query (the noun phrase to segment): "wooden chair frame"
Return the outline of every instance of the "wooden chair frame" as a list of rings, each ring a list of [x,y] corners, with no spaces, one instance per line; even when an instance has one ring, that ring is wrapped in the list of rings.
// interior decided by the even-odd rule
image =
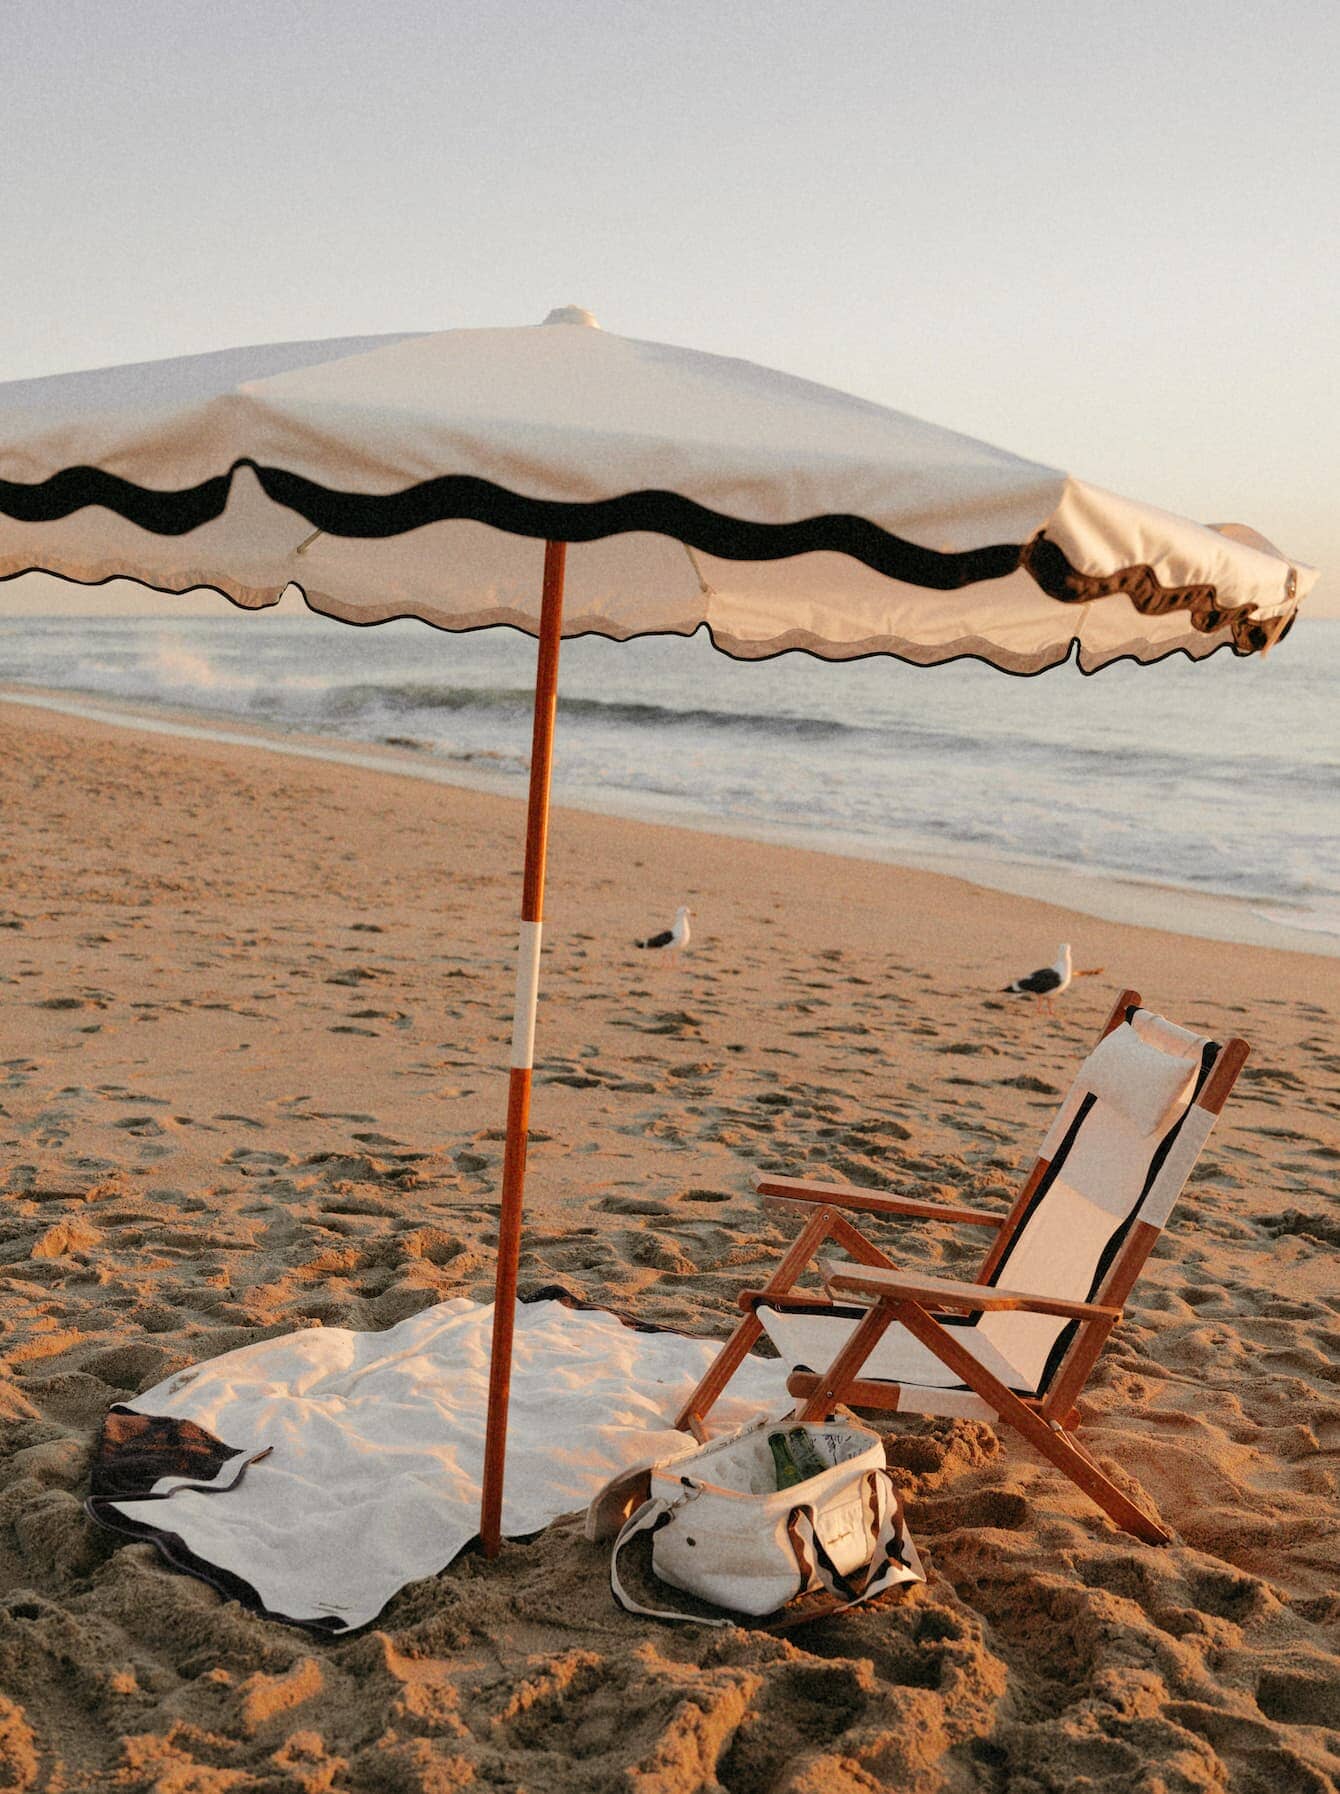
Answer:
[[[755,1187],[770,1204],[808,1204],[814,1211],[766,1286],[740,1292],[743,1317],[676,1419],[676,1426],[703,1438],[706,1416],[764,1330],[756,1309],[816,1308],[816,1296],[794,1294],[795,1284],[828,1240],[847,1252],[849,1261],[819,1261],[827,1293],[819,1302],[842,1296],[868,1305],[865,1316],[824,1373],[792,1372],[787,1389],[801,1399],[799,1418],[822,1421],[841,1403],[857,1408],[897,1409],[899,1385],[860,1377],[860,1370],[888,1326],[899,1323],[1037,1450],[1085,1491],[1121,1528],[1150,1543],[1167,1543],[1171,1536],[1161,1521],[1145,1512],[1110,1480],[1072,1435],[1079,1418],[1075,1403],[1162,1229],[1140,1220],[1132,1225],[1092,1302],[1064,1301],[987,1285],[1020,1228],[1050,1161],[1038,1158],[1008,1215],[804,1180],[759,1176]],[[1041,1397],[1022,1396],[1006,1387],[958,1341],[939,1315],[1004,1309],[1063,1315],[1080,1323]],[[889,1257],[868,1241],[842,1210],[857,1214],[911,1216],[995,1229],[995,1237],[974,1282],[959,1283],[900,1272]],[[1235,1037],[1220,1047],[1192,1107],[1217,1117],[1249,1054],[1248,1043]],[[1099,1038],[1105,1038],[1141,1000],[1138,991],[1122,991]]]

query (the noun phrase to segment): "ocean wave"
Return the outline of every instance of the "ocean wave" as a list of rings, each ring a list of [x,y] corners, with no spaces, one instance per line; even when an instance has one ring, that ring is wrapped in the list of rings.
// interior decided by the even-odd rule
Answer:
[[[700,730],[741,730],[808,740],[828,740],[863,732],[860,727],[835,719],[772,712],[738,711],[698,707],[681,707],[627,699],[611,700],[559,693],[559,715],[622,726]],[[480,712],[530,716],[534,699],[533,690],[521,687],[449,686],[419,683],[397,684],[362,684],[337,687],[326,694],[325,707],[331,715],[353,715],[375,709],[403,714],[416,711],[453,713]]]
[[[1089,785],[1096,778],[1164,792],[1175,782],[1196,779],[1210,792],[1229,794],[1239,786],[1244,767],[1215,748],[1199,755],[1138,742],[1068,740],[1011,731],[1008,739],[963,727],[945,730],[902,717],[847,719],[783,709],[766,711],[697,705],[685,706],[632,698],[603,698],[559,692],[559,717],[603,727],[690,733],[731,733],[780,742],[829,743],[888,755],[896,751],[958,761],[996,758],[1004,751],[1018,764],[1043,769],[1068,783]],[[364,682],[327,687],[320,701],[325,716],[345,722],[370,715],[491,715],[497,718],[530,718],[534,690],[510,685],[451,685],[423,682]],[[1340,772],[1333,763],[1257,754],[1253,766],[1254,777],[1286,779],[1295,788],[1330,789]]]

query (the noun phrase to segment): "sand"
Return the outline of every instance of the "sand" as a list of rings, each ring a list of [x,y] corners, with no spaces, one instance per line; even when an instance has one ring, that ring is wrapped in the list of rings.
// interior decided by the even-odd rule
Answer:
[[[1336,1497],[1337,987],[1336,961],[1126,927],[926,873],[564,811],[555,814],[523,1279],[690,1331],[726,1331],[738,1287],[764,1274],[791,1234],[749,1194],[757,1166],[1006,1206],[1049,1115],[1122,984],[1186,1024],[1252,1041],[1249,1067],[1083,1401],[1084,1439],[1157,1505],[1177,1539],[1161,1551],[1128,1539],[1017,1439],[975,1422],[888,1421],[888,1448],[930,1576],[925,1587],[789,1634],[659,1627],[612,1608],[603,1558],[574,1520],[405,1590],[366,1634],[334,1645],[255,1617],[83,1518],[89,1449],[107,1407],[193,1361],[295,1326],[383,1327],[451,1295],[490,1299],[520,861],[521,805],[506,798],[7,707],[0,715],[0,1346],[0,1790],[512,1790],[846,1794],[873,1789],[1328,1789],[1340,1771]],[[1066,940],[1102,976],[1077,981],[1052,1021],[993,992]],[[896,1232],[904,1263],[969,1276],[982,1244],[916,1222]],[[698,910],[698,936],[680,965],[650,962],[628,945],[669,903]]]

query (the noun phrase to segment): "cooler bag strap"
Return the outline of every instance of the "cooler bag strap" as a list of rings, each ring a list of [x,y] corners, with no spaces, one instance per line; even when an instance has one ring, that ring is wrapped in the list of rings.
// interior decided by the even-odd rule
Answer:
[[[610,1573],[611,1589],[616,1603],[627,1612],[663,1619],[679,1620],[701,1625],[728,1626],[736,1622],[699,1615],[692,1615],[674,1610],[648,1607],[639,1603],[626,1591],[618,1572],[618,1562],[621,1551],[638,1533],[658,1531],[668,1524],[683,1500],[669,1502],[653,1496],[635,1510],[621,1530],[612,1550]]]

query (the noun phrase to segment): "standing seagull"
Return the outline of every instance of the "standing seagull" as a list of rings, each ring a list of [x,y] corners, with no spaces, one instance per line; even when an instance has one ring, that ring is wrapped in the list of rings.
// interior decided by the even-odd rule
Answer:
[[[694,913],[688,906],[679,906],[672,928],[634,942],[635,946],[642,949],[669,949],[680,950],[688,944],[690,937],[689,919]]]
[[[1036,970],[1004,987],[1004,992],[1014,994],[1033,994],[1041,1004],[1045,1002],[1049,1014],[1054,1013],[1052,999],[1066,990],[1072,978],[1070,943],[1061,943],[1055,964]]]

